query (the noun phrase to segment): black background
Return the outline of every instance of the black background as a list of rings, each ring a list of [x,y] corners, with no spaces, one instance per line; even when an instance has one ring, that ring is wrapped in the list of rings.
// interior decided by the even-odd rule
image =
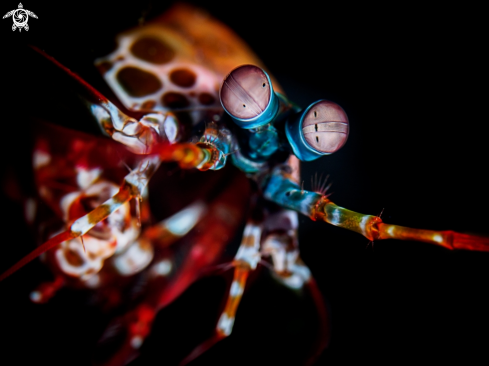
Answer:
[[[384,222],[436,230],[452,230],[489,235],[488,215],[486,129],[487,83],[482,51],[484,47],[480,8],[458,7],[420,7],[409,3],[382,5],[326,2],[319,5],[303,1],[290,6],[277,4],[266,9],[260,1],[220,4],[197,3],[235,30],[255,51],[279,81],[290,98],[302,106],[323,97],[341,104],[349,116],[351,127],[348,143],[336,154],[302,166],[306,189],[315,171],[330,174],[334,203],[369,215],[382,212]],[[486,356],[489,300],[486,295],[489,254],[473,252],[452,252],[423,243],[386,241],[367,247],[368,239],[324,223],[312,223],[305,217],[300,220],[301,255],[312,272],[330,309],[331,344],[316,363],[334,365],[355,361],[390,364],[406,359],[447,361],[459,357],[467,363]],[[12,19],[1,20],[3,96],[9,95],[2,109],[2,152],[7,166],[22,163],[26,152],[22,115],[31,104],[28,81],[22,76],[37,65],[20,56],[23,44],[35,44],[81,75],[93,73],[91,63],[117,33],[136,25],[140,16],[152,17],[162,12],[169,3],[141,1],[126,6],[114,1],[54,2],[23,2],[40,19],[29,19],[30,32],[11,32]],[[82,304],[81,296],[69,293],[45,307],[28,304],[28,293],[42,279],[48,279],[50,274],[35,262],[1,284],[0,349],[6,359],[16,357],[20,364],[40,360],[54,364],[88,364],[90,348],[103,330],[96,311]],[[280,346],[290,337],[276,326],[293,312],[299,312],[299,329],[314,332],[309,307],[278,286],[263,271],[241,303],[233,335],[215,347],[194,364],[243,364],[252,360],[257,364],[296,364],[293,357],[309,341],[299,333],[295,334],[298,349]],[[224,282],[218,277],[207,277],[159,315],[152,338],[142,349],[143,357],[133,364],[173,364],[181,349],[194,347],[212,329],[224,290]],[[1,261],[3,270],[29,250],[19,221],[20,209],[5,196]],[[46,95],[62,93],[54,83],[43,86]],[[3,14],[17,7],[16,2],[3,2]],[[268,356],[258,355],[265,349]]]

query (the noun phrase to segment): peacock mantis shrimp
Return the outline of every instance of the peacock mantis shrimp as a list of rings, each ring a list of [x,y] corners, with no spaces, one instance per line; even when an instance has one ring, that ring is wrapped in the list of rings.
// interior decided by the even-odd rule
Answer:
[[[470,195],[474,193],[475,201],[484,200],[479,194],[475,195],[476,191],[480,192],[484,181],[482,176],[473,178],[471,185],[461,182],[451,188],[452,181],[462,180],[457,178],[457,172],[452,175],[445,173],[444,178],[438,178],[439,172],[432,173],[434,166],[442,167],[446,169],[436,169],[448,171],[452,169],[458,171],[452,166],[458,162],[448,158],[453,156],[449,151],[445,151],[446,156],[442,162],[431,149],[441,150],[443,141],[447,141],[464,132],[453,133],[444,131],[441,127],[433,127],[423,130],[426,136],[419,136],[419,132],[415,133],[411,131],[392,126],[392,118],[379,117],[378,111],[375,117],[360,111],[363,107],[364,110],[382,105],[384,109],[381,114],[385,115],[396,116],[397,124],[405,126],[421,114],[425,114],[436,108],[432,105],[428,108],[423,106],[421,111],[405,111],[408,116],[399,116],[400,107],[396,99],[405,99],[403,105],[407,104],[412,105],[411,94],[407,95],[395,88],[399,97],[393,98],[389,93],[385,94],[381,92],[379,98],[373,98],[366,92],[370,89],[362,86],[362,81],[352,85],[353,76],[342,81],[349,86],[333,87],[340,84],[338,79],[346,77],[346,72],[351,70],[345,66],[341,71],[335,72],[341,76],[332,75],[327,79],[331,87],[327,86],[328,90],[341,90],[348,89],[349,93],[360,93],[351,91],[358,88],[363,92],[363,96],[351,99],[361,101],[360,106],[353,106],[353,102],[347,100],[348,93],[344,93],[347,97],[336,98],[330,95],[322,95],[300,102],[304,106],[316,99],[325,97],[339,102],[347,112],[351,122],[351,134],[350,139],[344,148],[337,153],[319,160],[327,160],[326,167],[312,168],[319,172],[326,171],[332,176],[334,194],[331,198],[342,206],[354,209],[360,212],[372,212],[372,204],[379,205],[374,207],[374,215],[380,213],[382,208],[386,207],[382,217],[384,221],[400,223],[413,227],[440,228],[453,228],[459,231],[478,231],[484,233],[485,222],[483,215],[474,215],[471,222],[462,224],[458,216],[456,221],[451,215],[443,215],[454,205],[446,202],[448,198],[461,191],[463,196],[467,195],[469,202],[464,204],[471,205]],[[400,282],[409,289],[416,286],[421,287],[418,291],[411,289],[413,294],[420,293],[429,297],[430,287],[422,282],[426,281],[433,286],[440,284],[434,280],[439,276],[431,274],[434,269],[427,269],[434,265],[446,270],[443,277],[450,276],[451,280],[447,280],[453,287],[462,282],[470,288],[476,288],[478,268],[485,256],[481,253],[457,254],[451,253],[447,254],[440,249],[427,249],[425,244],[404,242],[375,242],[372,249],[364,250],[369,241],[343,232],[334,228],[330,228],[326,225],[318,225],[313,228],[301,219],[301,224],[307,225],[307,231],[301,234],[306,238],[301,240],[301,249],[304,259],[311,269],[315,277],[319,276],[318,281],[325,297],[332,302],[333,312],[333,337],[335,331],[347,342],[354,342],[350,346],[362,349],[375,349],[374,341],[364,340],[355,342],[356,338],[347,333],[348,326],[353,327],[354,320],[345,320],[347,310],[339,310],[336,305],[336,314],[341,314],[345,326],[342,330],[341,324],[335,323],[334,316],[335,312],[334,297],[330,300],[331,286],[336,289],[336,295],[346,297],[350,299],[358,299],[358,296],[345,294],[345,290],[338,290],[339,285],[348,288],[357,289],[361,294],[370,296],[370,298],[355,306],[356,310],[366,314],[360,318],[377,318],[372,314],[388,314],[387,317],[394,316],[404,327],[409,326],[406,320],[399,320],[397,311],[403,314],[407,312],[406,305],[394,300],[396,295],[388,296],[383,293],[387,290],[392,291],[400,297],[401,292],[393,286],[380,287],[379,283],[383,277],[397,277],[391,273],[396,273]],[[472,150],[473,154],[465,159],[465,167],[459,168],[468,174],[469,170],[478,166],[483,156],[481,152]],[[225,354],[226,344],[233,344],[226,340],[222,345],[218,344],[214,347],[219,351],[209,350],[210,356],[203,355],[202,357],[212,357],[213,351],[215,358],[219,359],[220,352]],[[371,333],[362,329],[377,324],[370,320],[362,320],[362,326],[354,326],[355,331],[350,333],[370,334]],[[333,243],[342,249],[317,249],[323,237],[325,241]],[[427,308],[440,310],[441,300],[431,297]],[[348,346],[336,344],[333,338],[331,352],[332,356],[326,354],[325,358],[334,357],[335,351]],[[353,253],[354,259],[334,259],[345,256],[345,251],[351,255],[351,251],[347,247],[355,248],[362,253]],[[477,149],[477,144],[458,143],[463,145],[456,150],[471,151],[470,148]],[[419,279],[418,275],[413,275],[413,267],[421,268],[420,272],[427,275],[428,280]],[[428,213],[423,219],[423,212],[430,211],[431,207],[437,207],[438,218]],[[310,176],[314,174],[303,172],[306,190],[308,188]],[[336,300],[337,304],[341,304],[349,310],[354,309],[351,303]],[[467,212],[479,212],[475,203],[474,206],[465,206]],[[19,255],[14,258],[9,255],[9,259],[2,268],[7,268]],[[387,303],[398,310],[387,310],[385,305],[386,301],[380,301],[379,297],[384,300],[388,299]],[[405,143],[403,139],[398,137],[402,134],[408,139],[415,140],[415,143]],[[287,90],[287,94],[291,100],[298,101],[302,96],[295,97]],[[431,124],[437,124],[439,115],[428,119]],[[430,141],[432,148],[423,149],[423,141]],[[393,171],[388,168],[394,166],[406,166],[406,168]],[[382,341],[392,345],[395,341],[388,341],[389,337],[381,337]],[[410,81],[397,75],[396,82],[406,82]],[[383,259],[374,259],[370,262],[366,262],[364,256],[369,259],[374,255]],[[383,329],[392,331],[386,320],[383,324]],[[353,168],[349,168],[350,164],[358,168],[358,173],[352,173]],[[419,202],[426,210],[417,205],[414,209],[412,202]],[[379,267],[373,268],[369,267],[368,263],[374,262]],[[395,260],[396,265],[389,265],[383,262]],[[439,100],[434,103],[439,103],[446,108],[452,104],[444,104]],[[364,159],[369,162],[362,166],[358,161]],[[382,249],[395,259],[388,259],[388,255],[381,253]],[[471,275],[464,273],[461,269],[468,269],[469,267]],[[256,327],[263,325],[258,323],[250,332],[257,332]],[[211,316],[215,321],[218,316],[215,311]],[[438,340],[436,344],[443,349],[442,341]],[[237,343],[235,350],[240,349],[242,341]],[[159,350],[164,353],[164,348],[155,346],[155,350]],[[441,198],[437,199],[434,192],[441,193]],[[457,303],[459,308],[464,306],[460,299]],[[358,320],[358,314],[347,314]],[[419,310],[413,312],[423,319]],[[317,73],[311,73],[320,80],[321,76]],[[376,79],[367,76],[365,80],[372,81]],[[246,303],[240,304],[240,309],[245,309]],[[442,317],[434,323],[440,326]],[[465,290],[464,295],[469,296],[470,290]],[[462,325],[458,324],[458,329],[467,329]],[[352,280],[353,277],[362,279],[358,285],[358,280]],[[224,296],[227,291],[223,289],[220,296]],[[419,179],[423,179],[423,185],[417,183]],[[393,101],[397,104],[391,105],[386,101]],[[373,294],[369,293],[365,288],[372,289]],[[351,144],[353,151],[346,151]],[[444,188],[440,188],[441,184],[438,179],[442,180]],[[408,279],[413,281],[411,285],[407,285]],[[279,76],[273,67],[274,76]],[[379,334],[382,332],[373,330],[374,334]],[[367,183],[363,183],[362,174],[365,178]],[[429,95],[421,93],[420,98]],[[365,121],[371,121],[367,128]],[[478,302],[474,307],[483,306]],[[380,81],[387,84],[386,78]],[[414,319],[416,315],[411,315],[410,320]],[[465,340],[463,344],[468,345],[469,341]],[[435,264],[439,260],[444,264]],[[391,136],[398,136],[395,141]],[[389,153],[394,150],[399,154]],[[316,253],[321,253],[321,260]],[[306,243],[314,243],[314,245],[306,245]],[[357,269],[351,262],[359,266]],[[412,330],[407,332],[409,334],[415,332]],[[402,274],[403,269],[408,275]],[[382,306],[382,312],[377,308]],[[99,335],[104,329],[99,329]],[[204,334],[200,341],[206,338]],[[418,258],[426,255],[425,259]],[[291,89],[295,91],[293,83]],[[315,263],[314,267],[308,263]],[[465,287],[461,283],[459,288]],[[340,38],[340,42],[346,40]],[[382,70],[389,74],[388,70]],[[418,219],[424,221],[418,223]],[[408,310],[413,311],[412,306]],[[246,310],[240,311],[245,314]],[[474,186],[473,190],[468,188]],[[200,342],[196,341],[194,346]],[[373,62],[367,65],[372,66]],[[413,265],[411,261],[416,261]],[[335,275],[333,269],[337,271]],[[454,281],[454,277],[459,279]],[[8,286],[6,281],[4,286]],[[336,281],[337,285],[332,284]],[[237,320],[237,329],[239,320]],[[466,284],[471,281],[470,285]],[[351,71],[356,75],[355,71]],[[388,85],[392,85],[389,81]],[[321,234],[316,230],[320,230]]]

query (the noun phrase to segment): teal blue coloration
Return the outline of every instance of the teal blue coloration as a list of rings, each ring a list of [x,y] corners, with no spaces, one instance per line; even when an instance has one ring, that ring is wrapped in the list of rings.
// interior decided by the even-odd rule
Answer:
[[[292,113],[297,113],[300,109],[298,106],[288,101],[286,97],[279,93],[274,93],[277,98],[279,107],[274,119],[268,124],[252,129],[245,129],[240,132],[246,136],[241,142],[242,146],[234,153],[232,155],[232,160],[235,166],[246,173],[256,173],[264,170],[267,166],[267,160],[275,153],[282,148],[283,149],[284,142],[277,129],[283,128],[284,120],[289,117]],[[280,125],[280,127],[275,126]]]
[[[285,177],[283,172],[279,168],[274,170],[264,188],[264,197],[269,200],[274,202],[281,206],[301,213],[309,217],[311,214],[313,208],[322,196],[318,193],[302,190],[297,183]]]
[[[249,156],[254,159],[267,158],[277,151],[279,145],[279,141],[278,134],[275,128],[270,124],[259,128],[255,131],[250,131],[249,140]]]
[[[310,161],[315,160],[320,157],[329,154],[321,152],[311,147],[307,142],[304,137],[302,130],[303,120],[309,109],[315,105],[319,102],[313,103],[300,114],[294,118],[287,120],[285,128],[286,135],[289,143],[295,155],[302,161]]]
[[[258,162],[250,159],[243,155],[239,149],[231,155],[233,164],[242,171],[248,174],[255,173],[259,172],[263,170],[267,163],[265,162]]]
[[[221,99],[221,104],[223,108],[226,112],[238,126],[244,129],[250,129],[259,127],[267,124],[273,121],[276,117],[279,111],[279,99],[275,93],[270,79],[267,73],[263,71],[267,78],[270,89],[270,98],[269,102],[267,106],[263,112],[257,116],[249,119],[245,119],[237,118],[233,116],[227,111]]]
[[[218,170],[224,167],[226,163],[227,157],[229,155],[232,141],[232,136],[230,131],[224,128],[218,129],[215,125],[211,123],[205,131],[200,141],[201,142],[214,146],[219,152],[219,159],[214,166],[209,169],[214,170]]]

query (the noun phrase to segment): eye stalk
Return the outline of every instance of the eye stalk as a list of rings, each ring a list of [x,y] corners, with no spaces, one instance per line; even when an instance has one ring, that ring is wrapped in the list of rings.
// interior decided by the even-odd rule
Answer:
[[[259,67],[252,65],[243,65],[233,70],[224,80],[220,92],[220,97],[221,103],[224,109],[231,117],[236,124],[242,128],[247,129],[256,128],[270,123],[276,116],[279,110],[279,101],[273,90],[273,86],[267,73]]]
[[[303,112],[293,119],[287,121],[286,126],[286,135],[295,155],[302,161],[309,161],[314,160],[324,155],[328,155],[334,153],[344,145],[348,137],[349,131],[349,124],[347,115],[339,105],[333,102],[326,100],[321,100],[312,104]]]

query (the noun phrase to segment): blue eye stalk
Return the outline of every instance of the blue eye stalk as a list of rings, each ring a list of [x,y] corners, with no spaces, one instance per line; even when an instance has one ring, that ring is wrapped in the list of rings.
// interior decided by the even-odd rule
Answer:
[[[283,150],[292,151],[301,161],[310,161],[334,152],[343,146],[347,139],[349,132],[348,117],[342,108],[334,102],[323,100],[317,101],[301,112],[299,108],[287,100],[283,95],[274,92],[272,83],[267,73],[259,67],[252,65],[244,65],[235,69],[224,79],[220,92],[221,105],[237,126],[241,128],[237,135],[241,135],[239,153],[233,154],[233,162],[241,169],[248,173],[259,171],[276,152]]]
[[[224,80],[220,92],[220,97],[221,103],[224,109],[238,126],[244,129],[252,129],[266,125],[276,119],[279,112],[279,98],[275,93],[270,79],[267,73],[260,68],[252,65],[242,65],[231,72]]]
[[[333,102],[326,100],[320,100],[312,104],[301,113],[286,121],[285,129],[286,135],[294,153],[301,161],[309,161],[314,160],[322,156],[331,154],[335,152],[345,144],[349,134],[349,123],[347,115],[339,105]]]
[[[283,147],[285,139],[283,128],[284,121],[291,113],[296,112],[300,109],[292,104],[282,95],[274,91],[272,83],[267,73],[259,67],[252,65],[242,65],[232,71],[224,80],[220,92],[221,103],[224,109],[239,128],[235,132],[237,139],[232,157],[234,164],[247,173],[254,173],[265,169],[269,161],[279,151],[290,153],[287,144]]]

